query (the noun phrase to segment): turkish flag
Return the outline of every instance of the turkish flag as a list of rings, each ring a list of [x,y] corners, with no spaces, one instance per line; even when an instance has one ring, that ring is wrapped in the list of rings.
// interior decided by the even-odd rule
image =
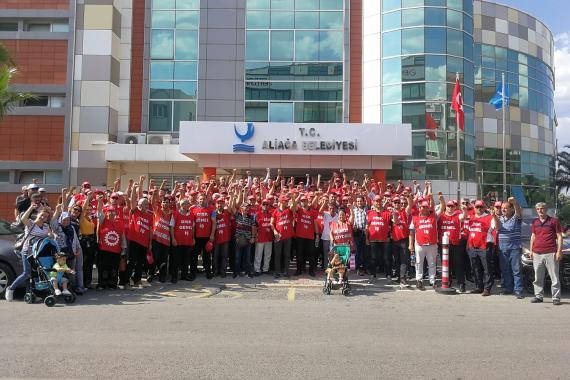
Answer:
[[[457,125],[461,131],[464,131],[464,117],[463,102],[461,90],[459,80],[457,76],[453,95],[451,107],[456,113]]]
[[[426,137],[432,141],[436,141],[437,137],[435,132],[438,128],[436,121],[432,118],[430,114],[426,112],[425,114],[426,126],[427,131],[426,132]]]

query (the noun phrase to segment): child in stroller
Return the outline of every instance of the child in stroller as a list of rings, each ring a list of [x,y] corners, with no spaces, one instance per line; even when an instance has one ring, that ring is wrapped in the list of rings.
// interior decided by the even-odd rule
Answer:
[[[329,262],[328,267],[325,271],[326,275],[323,291],[324,294],[330,294],[332,290],[342,288],[343,295],[348,296],[350,293],[350,285],[348,279],[348,270],[351,247],[346,245],[339,245],[332,247],[329,253]]]
[[[66,263],[67,257],[64,252],[56,252],[56,262],[53,266],[52,270],[50,273],[50,278],[53,286],[55,290],[55,295],[58,296],[62,295],[71,296],[72,294],[68,289],[69,279],[63,275],[67,273],[71,274],[75,274],[75,271],[69,268]],[[61,285],[62,291],[60,288]]]
[[[59,292],[56,292],[51,273],[55,272],[56,280],[58,271],[54,267],[55,261],[54,256],[60,252],[58,244],[53,240],[49,238],[44,238],[35,242],[32,247],[32,253],[27,258],[31,268],[31,274],[24,299],[26,303],[30,304],[35,302],[36,298],[43,298],[46,306],[50,307],[54,306]],[[75,295],[68,290],[69,294],[62,294],[64,298],[65,303],[73,303],[75,300]],[[63,256],[64,259],[60,259],[65,265],[65,256]]]

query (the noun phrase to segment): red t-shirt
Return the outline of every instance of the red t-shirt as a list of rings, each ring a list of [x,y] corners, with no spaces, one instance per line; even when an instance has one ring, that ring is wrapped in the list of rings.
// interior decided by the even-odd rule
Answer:
[[[431,214],[426,216],[418,215],[412,217],[412,221],[415,232],[415,238],[416,244],[421,246],[426,245],[432,245],[437,244],[438,240],[437,231],[437,224],[435,215],[433,213],[429,213]]]
[[[255,215],[255,219],[258,230],[258,235],[257,242],[262,243],[271,242],[273,239],[273,235],[271,225],[271,219],[272,213],[268,211],[269,212],[258,211]]]
[[[290,209],[288,208],[284,210],[274,209],[273,214],[275,229],[281,236],[280,240],[291,238],[293,235],[293,215]]]
[[[533,244],[533,252],[539,254],[555,253],[557,250],[557,234],[562,232],[562,228],[558,219],[553,217],[547,216],[544,222],[541,222],[539,218],[534,219],[531,226],[531,232],[535,234],[535,238]]]
[[[137,206],[132,213],[130,217],[128,232],[128,236],[129,240],[136,242],[144,247],[148,247],[151,232],[153,221],[153,214],[149,211],[143,212]]]
[[[438,223],[439,237],[440,241],[442,241],[443,234],[448,231],[449,235],[449,243],[452,245],[459,245],[460,239],[460,225],[459,214],[455,214],[451,216],[447,215],[446,213],[442,213],[439,217]]]
[[[158,210],[154,212],[154,217],[153,240],[170,247],[170,225],[172,217],[171,213],[166,214],[162,210]]]
[[[295,231],[296,237],[307,239],[314,239],[315,233],[315,219],[317,218],[318,212],[312,209],[307,210],[303,208],[299,208],[296,213],[296,220]]]
[[[187,216],[177,211],[173,211],[174,225],[174,236],[178,245],[183,246],[194,246],[194,216],[192,212],[189,212]]]
[[[124,222],[120,219],[112,220],[104,218],[98,232],[98,240],[99,248],[104,251],[113,253],[120,254],[122,250],[121,242],[124,231]]]
[[[222,212],[218,212],[218,210],[214,211],[216,218],[216,230],[214,244],[222,244],[231,240],[231,233],[230,216],[229,212],[225,210]]]
[[[398,241],[404,239],[409,239],[409,225],[408,216],[405,210],[397,211],[398,216],[396,223],[392,223],[392,227],[391,232],[393,241]]]
[[[205,207],[197,206],[192,208],[192,212],[195,218],[195,238],[203,238],[210,237],[212,227],[212,223],[211,216],[214,209],[210,206]]]
[[[475,215],[471,216],[469,224],[469,236],[467,244],[471,247],[479,249],[486,249],[488,231],[491,226],[491,222],[493,218],[491,214],[488,214],[478,217]]]
[[[391,213],[388,211],[381,211],[369,210],[367,213],[368,228],[369,236],[369,241],[387,241],[390,229],[390,225]]]
[[[353,248],[353,229],[352,225],[347,222],[343,223],[339,221],[335,221],[330,223],[330,228],[333,239],[331,243],[335,245],[347,245]]]

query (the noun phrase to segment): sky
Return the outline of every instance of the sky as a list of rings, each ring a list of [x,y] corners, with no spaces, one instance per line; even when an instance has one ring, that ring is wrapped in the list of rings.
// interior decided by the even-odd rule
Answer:
[[[552,32],[555,37],[555,77],[556,81],[555,106],[557,117],[559,124],[557,131],[558,145],[560,151],[566,145],[570,145],[570,22],[569,18],[570,14],[570,0],[496,0],[496,3],[507,5],[526,12],[542,21]]]

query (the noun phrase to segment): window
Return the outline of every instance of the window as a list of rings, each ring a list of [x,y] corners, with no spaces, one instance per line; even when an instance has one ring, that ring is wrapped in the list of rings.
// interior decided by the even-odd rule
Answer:
[[[433,53],[446,54],[446,28],[425,28],[426,48],[426,53]]]
[[[395,31],[383,33],[383,56],[386,57],[400,55],[401,53],[401,42],[402,44],[401,37],[402,35],[400,30]]]
[[[271,12],[271,29],[294,29],[294,13],[292,12],[282,11],[284,12]]]
[[[270,25],[270,11],[247,11],[247,28],[252,29],[269,29]]]
[[[383,70],[382,83],[386,84],[395,83],[399,83],[401,80],[402,69],[401,62],[401,58],[397,57],[399,58],[395,58],[387,59],[383,60]]]
[[[402,54],[406,55],[409,54],[416,54],[424,52],[424,28],[414,28],[412,29],[408,29],[402,30]]]
[[[445,9],[441,8],[426,8],[425,15],[425,24],[427,25],[440,26],[445,26],[446,24],[446,13]]]
[[[49,97],[47,96],[37,96],[34,100],[34,98],[25,100],[22,105],[24,107],[48,107],[49,105]]]
[[[51,30],[51,24],[47,23],[42,24],[38,23],[30,23],[29,25],[28,23],[26,30],[32,32],[50,32]]]
[[[171,131],[172,127],[172,102],[166,101],[149,101],[149,131]]]
[[[319,12],[309,12],[305,11],[303,12],[295,12],[295,27],[299,29],[319,29]]]
[[[181,121],[191,121],[196,120],[196,102],[174,102],[174,106],[173,121],[174,123],[173,130],[178,132]]]
[[[271,60],[293,60],[294,53],[293,32],[291,31],[271,31],[271,45],[270,49],[271,55]]]
[[[387,30],[396,29],[401,27],[401,14],[398,10],[397,12],[393,12],[389,13],[383,15],[383,30]]]
[[[293,103],[277,103],[271,102],[269,105],[269,122],[293,122]]]
[[[246,102],[245,107],[245,121],[249,121],[268,122],[268,102]]]
[[[319,45],[319,32],[315,31],[297,31],[295,34],[295,59],[298,61],[318,61],[318,49],[314,48]]]
[[[402,10],[402,27],[419,26],[424,25],[424,8],[415,8],[409,9]]]
[[[8,183],[10,179],[10,172],[8,171],[0,171],[0,183]]]
[[[0,22],[0,31],[18,31],[18,22]]]
[[[247,31],[246,36],[246,60],[269,60],[269,31]]]
[[[44,184],[56,184],[54,185],[62,184],[62,172],[49,170],[50,171],[21,171],[18,176],[18,184],[29,184],[37,179],[39,183]]]
[[[198,57],[198,37],[196,31],[176,30],[175,41],[176,41],[175,52],[175,59],[187,59],[196,60]]]
[[[174,30],[152,30],[151,35],[151,59],[174,59]]]

